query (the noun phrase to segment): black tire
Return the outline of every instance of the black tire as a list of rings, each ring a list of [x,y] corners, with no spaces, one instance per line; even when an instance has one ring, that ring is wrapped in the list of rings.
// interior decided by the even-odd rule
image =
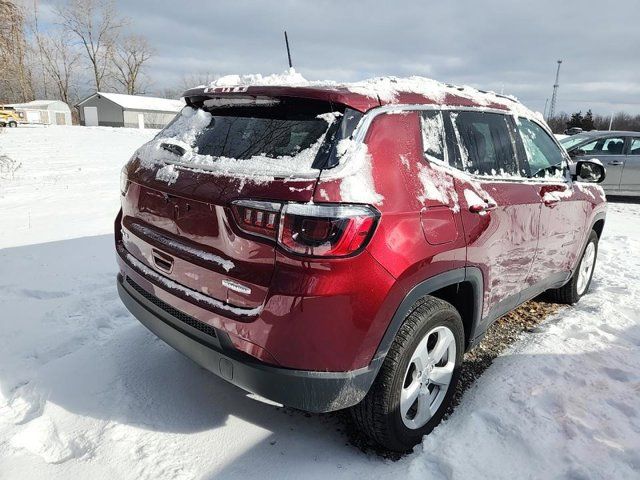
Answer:
[[[351,413],[356,425],[363,434],[376,445],[393,452],[408,452],[440,422],[451,402],[459,376],[464,352],[464,330],[461,318],[457,310],[449,303],[434,297],[426,296],[419,300],[414,306],[399,330],[394,341],[370,390],[362,402],[351,409]],[[441,326],[447,327],[453,334],[456,348],[455,363],[452,376],[443,400],[435,413],[423,427],[415,429],[408,428],[403,421],[400,409],[400,397],[405,381],[405,373],[409,367],[412,355],[424,337],[435,328]]]
[[[10,121],[8,124],[8,125],[10,128],[14,128],[17,127],[17,123],[14,121]]]
[[[557,289],[551,289],[546,292],[546,297],[552,302],[571,305],[577,303],[583,295],[589,291],[590,286],[597,260],[598,246],[598,237],[596,232],[592,230],[589,237],[586,245],[582,252],[579,262],[570,280],[563,286]],[[579,274],[586,251],[590,244],[593,243],[595,250],[595,256],[586,286],[581,293],[578,292],[578,284]]]

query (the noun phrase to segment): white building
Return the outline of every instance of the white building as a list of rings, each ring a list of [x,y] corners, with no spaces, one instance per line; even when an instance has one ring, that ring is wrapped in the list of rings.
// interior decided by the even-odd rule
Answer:
[[[22,113],[23,122],[33,124],[58,125],[71,125],[72,121],[70,108],[66,103],[56,100],[35,100],[25,103],[7,105],[14,108],[17,112]]]
[[[144,96],[97,92],[82,100],[76,105],[79,115],[81,124],[87,126],[105,126],[143,128],[161,128],[171,121],[175,116],[185,105],[184,101]]]

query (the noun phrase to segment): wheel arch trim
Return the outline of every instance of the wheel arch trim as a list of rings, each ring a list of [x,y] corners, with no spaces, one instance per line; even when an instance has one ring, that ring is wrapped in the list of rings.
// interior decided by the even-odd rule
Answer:
[[[480,334],[476,330],[481,321],[483,301],[483,276],[481,270],[476,267],[463,267],[444,272],[429,278],[415,285],[405,296],[396,310],[379,345],[371,363],[380,365],[388,352],[401,326],[414,305],[421,298],[446,287],[466,282],[471,285],[474,304],[470,332],[465,332],[467,347],[472,340]]]

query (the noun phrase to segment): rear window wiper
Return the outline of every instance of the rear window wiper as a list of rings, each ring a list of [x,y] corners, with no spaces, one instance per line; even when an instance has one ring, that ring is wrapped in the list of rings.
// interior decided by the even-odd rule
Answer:
[[[186,150],[182,147],[178,145],[171,143],[161,143],[159,147],[174,154],[175,155],[182,157],[186,152]]]

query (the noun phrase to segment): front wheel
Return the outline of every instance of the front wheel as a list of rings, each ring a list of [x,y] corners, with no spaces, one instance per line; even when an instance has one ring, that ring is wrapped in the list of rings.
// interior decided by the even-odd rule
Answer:
[[[595,268],[598,250],[598,237],[595,231],[591,231],[587,244],[584,250],[579,264],[568,283],[562,287],[557,289],[552,289],[547,292],[551,300],[558,303],[571,304],[575,304],[589,289]]]
[[[452,305],[437,298],[427,296],[417,302],[401,327],[369,392],[361,403],[352,408],[352,415],[359,429],[376,444],[391,451],[406,452],[414,446],[440,422],[450,403],[457,383],[464,350],[464,332],[460,315]]]
[[[8,123],[8,126],[12,128],[13,128],[17,127],[17,123],[14,121],[12,121]]]

